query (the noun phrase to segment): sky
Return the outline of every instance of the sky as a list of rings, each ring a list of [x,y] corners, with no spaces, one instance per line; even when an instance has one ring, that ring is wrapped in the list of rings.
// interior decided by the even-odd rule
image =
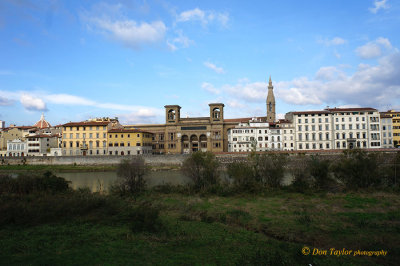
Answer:
[[[209,103],[220,102],[225,104],[224,113],[226,118],[266,116],[267,81],[271,75],[276,101],[276,111],[280,119],[289,111],[318,110],[328,107],[372,107],[383,111],[400,108],[400,2],[392,0],[371,0],[241,1],[224,0],[206,1],[123,0],[119,1],[1,0],[0,5],[0,117],[6,124],[31,125],[40,119],[41,113],[53,125],[99,117],[118,117],[122,124],[163,123],[165,119],[164,105],[181,105],[181,117],[209,116]]]

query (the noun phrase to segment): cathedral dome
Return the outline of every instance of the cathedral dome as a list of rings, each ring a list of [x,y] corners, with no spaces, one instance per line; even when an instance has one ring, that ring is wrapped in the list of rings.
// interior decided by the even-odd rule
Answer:
[[[45,120],[44,115],[43,113],[41,116],[41,119],[37,122],[34,124],[34,127],[42,129],[44,128],[48,128],[51,127],[50,123]]]

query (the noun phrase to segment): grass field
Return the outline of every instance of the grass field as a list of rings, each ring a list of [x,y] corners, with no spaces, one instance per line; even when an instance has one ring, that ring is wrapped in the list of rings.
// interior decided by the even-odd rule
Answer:
[[[118,199],[102,195],[82,194],[75,201],[73,193],[68,200],[66,195],[41,196],[41,200],[46,201],[47,196],[49,204],[39,204],[28,195],[25,199],[2,196],[0,204],[0,211],[10,210],[15,202],[19,202],[14,209],[18,210],[18,222],[3,224],[0,228],[0,265],[16,265],[25,264],[42,265],[69,264],[80,265],[129,264],[152,265],[310,265],[397,265],[400,260],[400,196],[394,193],[378,192],[367,192],[331,194],[317,194],[307,195],[282,191],[278,191],[260,195],[252,195],[246,194],[228,197],[188,195],[173,193],[148,192],[135,201]],[[120,206],[135,206],[141,204],[147,204],[159,209],[163,230],[153,233],[144,232],[134,233],[130,228],[132,222],[123,215],[124,209]],[[329,255],[331,247],[340,250],[387,251],[387,256],[339,256]],[[321,250],[328,250],[327,255],[303,255],[301,251],[304,246]],[[41,212],[52,215],[39,219],[31,219],[29,215],[40,215]],[[69,212],[62,208],[74,209]]]

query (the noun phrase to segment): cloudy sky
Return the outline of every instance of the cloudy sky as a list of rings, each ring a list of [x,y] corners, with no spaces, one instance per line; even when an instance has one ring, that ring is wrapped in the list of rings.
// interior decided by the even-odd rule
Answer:
[[[129,0],[113,1],[1,0],[0,5],[0,120],[19,125],[32,125],[44,113],[49,122],[53,124],[84,120],[92,117],[117,116],[123,124],[164,122],[164,105],[177,104],[182,107],[182,116],[208,116],[208,102],[223,102],[225,106],[225,118],[265,115],[265,102],[268,77],[272,76],[279,115],[294,110],[308,110],[344,106],[374,107],[380,110],[400,109],[400,2],[392,0],[380,0],[274,1],[270,0],[254,1],[199,1]]]

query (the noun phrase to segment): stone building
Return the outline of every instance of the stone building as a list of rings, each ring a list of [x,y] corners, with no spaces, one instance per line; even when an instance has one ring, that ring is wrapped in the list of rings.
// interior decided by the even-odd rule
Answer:
[[[286,119],[293,123],[295,146],[295,150],[311,150],[334,149],[373,148],[381,148],[380,117],[378,110],[367,107],[365,108],[329,108],[318,111],[312,111],[290,112],[286,114]]]
[[[151,133],[136,129],[125,129],[120,128],[116,129],[112,129],[108,131],[108,155],[133,155],[152,154],[152,140],[153,134]]]
[[[160,154],[166,154],[189,153],[197,151],[204,151],[221,152],[227,149],[227,129],[238,124],[224,119],[224,104],[220,103],[209,103],[210,117],[202,117],[182,118],[180,114],[181,107],[178,105],[165,105],[165,124],[159,124],[137,125],[125,126],[126,129],[138,129],[153,133],[152,145],[153,153]]]
[[[382,146],[382,148],[393,148],[394,146],[393,142],[392,117],[389,115],[385,113],[381,113],[380,115],[381,123]]]
[[[80,122],[70,122],[62,125],[62,153],[64,156],[83,155],[104,155],[108,154],[107,140],[108,131],[112,129],[124,128],[119,122],[117,118],[113,119],[109,118],[98,118]]]

